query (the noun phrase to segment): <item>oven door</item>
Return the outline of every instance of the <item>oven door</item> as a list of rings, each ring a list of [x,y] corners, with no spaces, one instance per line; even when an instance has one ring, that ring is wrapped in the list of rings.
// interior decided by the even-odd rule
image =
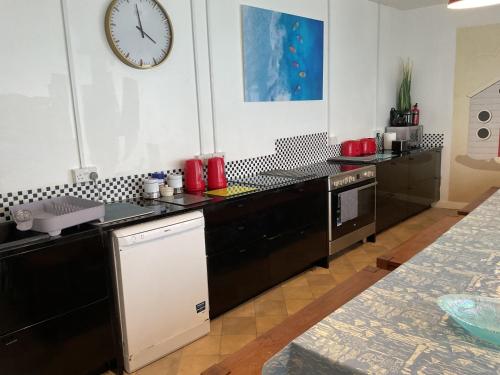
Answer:
[[[365,181],[336,189],[329,192],[330,227],[329,232],[330,241],[334,241],[346,235],[362,228],[368,225],[375,223],[376,205],[375,207],[376,197],[376,188],[377,182],[373,179]]]

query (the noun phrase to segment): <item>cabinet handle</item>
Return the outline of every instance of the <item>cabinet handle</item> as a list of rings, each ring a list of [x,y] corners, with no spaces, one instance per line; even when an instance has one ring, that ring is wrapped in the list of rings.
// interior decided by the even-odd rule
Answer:
[[[241,249],[240,248],[239,253],[243,253],[247,252],[247,249]]]
[[[279,234],[271,237],[267,237],[265,238],[269,241],[272,241],[282,236],[282,234]]]
[[[15,337],[9,337],[7,338],[6,338],[2,340],[4,345],[7,346],[9,346],[18,342],[18,339]]]

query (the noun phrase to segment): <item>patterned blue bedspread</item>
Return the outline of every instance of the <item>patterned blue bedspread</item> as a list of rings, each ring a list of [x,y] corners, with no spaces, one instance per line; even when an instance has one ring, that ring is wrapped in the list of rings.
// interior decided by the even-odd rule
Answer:
[[[451,293],[465,293],[500,298],[500,191],[490,198],[426,249],[294,340],[265,364],[263,374],[269,375],[330,374],[500,374],[500,348],[475,338],[467,333],[436,305],[436,297]]]

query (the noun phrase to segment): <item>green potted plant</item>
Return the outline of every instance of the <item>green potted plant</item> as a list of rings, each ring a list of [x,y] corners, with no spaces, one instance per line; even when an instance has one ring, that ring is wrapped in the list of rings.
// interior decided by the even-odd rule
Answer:
[[[400,116],[401,122],[405,122],[401,125],[407,125],[411,124],[411,107],[412,103],[411,98],[411,93],[412,75],[413,65],[408,58],[408,60],[402,63],[402,79],[398,94],[397,108]]]

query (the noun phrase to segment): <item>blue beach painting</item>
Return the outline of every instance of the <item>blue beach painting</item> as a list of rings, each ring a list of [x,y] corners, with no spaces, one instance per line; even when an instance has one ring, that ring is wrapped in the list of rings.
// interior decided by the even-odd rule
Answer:
[[[323,68],[324,22],[289,14],[253,7],[242,5],[243,58],[244,68],[244,97],[246,102],[323,100]]]

